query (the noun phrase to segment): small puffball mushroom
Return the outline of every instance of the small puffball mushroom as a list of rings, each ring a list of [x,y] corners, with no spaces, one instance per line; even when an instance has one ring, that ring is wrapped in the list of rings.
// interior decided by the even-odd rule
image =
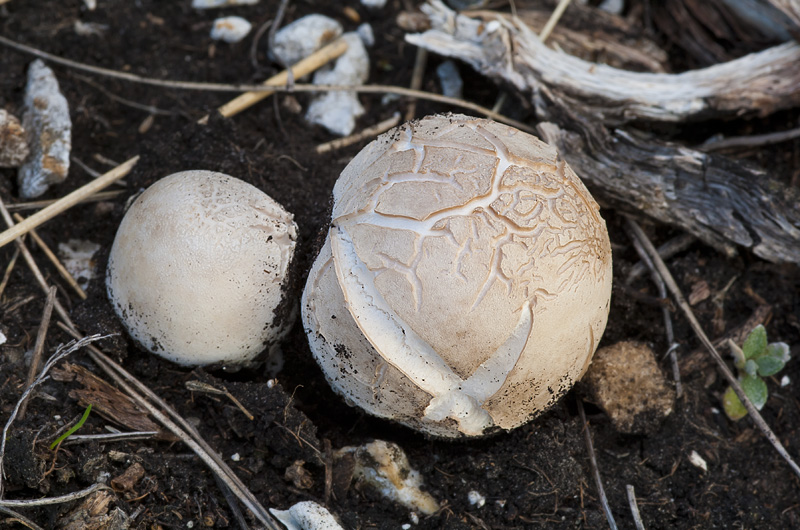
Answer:
[[[137,198],[122,220],[110,253],[106,281],[108,295],[117,314],[133,338],[149,351],[182,365],[240,365],[254,362],[262,351],[275,345],[292,322],[276,321],[276,311],[283,297],[282,289],[294,250],[297,230],[291,214],[269,196],[252,185],[227,175],[208,171],[187,171],[168,176],[156,182]]]
[[[459,115],[438,115],[411,122],[386,133],[364,148],[347,166],[334,186],[334,204],[330,231],[304,288],[301,312],[312,352],[332,387],[348,401],[379,417],[389,418],[438,437],[476,436],[521,425],[553,404],[585,371],[606,326],[611,290],[611,250],[605,223],[587,189],[554,149],[530,135],[496,122]]]

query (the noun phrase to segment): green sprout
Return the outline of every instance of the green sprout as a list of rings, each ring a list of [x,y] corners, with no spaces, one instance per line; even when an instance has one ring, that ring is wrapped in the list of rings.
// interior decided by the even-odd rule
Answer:
[[[87,419],[90,413],[92,406],[93,405],[89,404],[86,409],[79,421],[73,426],[56,439],[50,446],[51,451],[67,438],[83,426]]]
[[[768,343],[766,331],[763,325],[759,325],[751,331],[740,348],[731,341],[730,343],[735,359],[734,363],[738,371],[738,379],[745,393],[757,410],[761,410],[768,398],[768,391],[766,383],[763,378],[774,375],[781,371],[790,357],[790,350],[788,345],[782,342]],[[726,414],[731,420],[738,421],[749,413],[730,385],[723,396],[723,407]]]

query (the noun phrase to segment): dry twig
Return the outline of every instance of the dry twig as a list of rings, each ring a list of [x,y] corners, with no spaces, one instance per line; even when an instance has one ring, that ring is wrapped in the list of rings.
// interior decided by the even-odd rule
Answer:
[[[634,485],[627,484],[626,487],[627,496],[628,498],[631,511],[635,526],[637,530],[645,530],[645,528],[640,514],[635,495]]]
[[[598,495],[604,512],[611,530],[618,530],[605,492],[597,463],[588,422],[585,413],[582,401],[580,397],[576,397],[577,405],[582,422],[586,445],[594,480],[598,491]]]
[[[374,125],[366,128],[359,132],[352,135],[321,144],[316,147],[316,153],[321,154],[334,150],[343,148],[366,139],[371,139],[375,136],[384,132],[396,126],[400,120],[400,114],[396,112],[393,116]]]
[[[54,303],[57,290],[55,286],[51,286],[48,291],[45,305],[36,338],[35,345],[30,365],[25,387],[27,388],[33,385],[39,370],[44,349],[45,341],[51,318]],[[20,420],[24,419],[28,403],[26,400],[20,408],[18,416]]]
[[[661,259],[652,243],[637,223],[628,218],[627,225],[650,257],[673,297],[697,336],[716,362],[719,368],[747,410],[750,416],[781,457],[787,462],[796,475],[800,478],[800,468],[796,463],[747,396],[738,380],[728,367],[714,345],[705,333],[669,270]]]
[[[565,11],[571,2],[571,0],[560,0],[553,12],[550,18],[542,30],[539,35],[539,38],[543,44],[550,35]]]

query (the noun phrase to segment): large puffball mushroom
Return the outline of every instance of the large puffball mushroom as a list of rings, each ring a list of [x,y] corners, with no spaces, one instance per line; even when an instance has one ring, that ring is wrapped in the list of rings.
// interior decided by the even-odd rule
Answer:
[[[123,217],[110,253],[106,279],[108,295],[117,314],[132,337],[149,351],[182,365],[242,365],[255,361],[261,352],[275,345],[291,322],[277,318],[276,312],[283,296],[283,286],[294,250],[297,230],[291,214],[265,193],[245,182],[224,174],[207,171],[187,171],[164,177],[140,195]]]
[[[335,186],[332,219],[327,238],[305,285],[301,312],[312,352],[332,387],[348,401],[372,413],[438,437],[476,436],[521,425],[553,404],[585,372],[606,325],[611,291],[611,252],[606,226],[590,193],[552,147],[516,129],[495,122],[458,115],[437,115],[404,125],[386,133],[364,148],[343,171]]]

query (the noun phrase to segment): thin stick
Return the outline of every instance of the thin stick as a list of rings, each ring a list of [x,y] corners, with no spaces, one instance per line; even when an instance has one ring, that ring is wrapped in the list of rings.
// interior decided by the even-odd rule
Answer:
[[[602,508],[604,512],[611,530],[618,530],[606,496],[597,464],[591,435],[588,422],[586,418],[582,401],[580,397],[576,397],[577,405],[583,426],[587,451],[589,455],[590,465],[596,485]]]
[[[731,371],[713,344],[705,333],[669,270],[661,259],[652,243],[636,222],[628,217],[627,224],[650,256],[655,266],[675,300],[689,322],[692,328],[702,343],[709,352],[718,365],[723,374],[747,410],[752,419],[780,455],[789,465],[796,475],[800,478],[800,468],[795,462],[747,396],[737,379]]]
[[[72,275],[61,262],[55,254],[41,238],[33,228],[29,232],[30,236],[39,247],[45,255],[51,262],[61,276],[73,289],[78,295],[83,300],[87,299],[87,295]],[[23,217],[17,213],[12,216],[19,223],[25,221]]]
[[[64,503],[73,501],[87,496],[101,489],[111,489],[102,483],[97,483],[85,489],[61,496],[27,500],[0,500],[0,506],[5,507],[31,507],[44,506]]]
[[[344,40],[337,39],[294,65],[289,69],[283,71],[265,81],[262,85],[268,87],[286,85],[289,80],[300,78],[316,70],[323,65],[340,56],[347,50],[348,46]],[[244,93],[218,108],[221,115],[225,117],[233,116],[275,93],[275,90],[259,91],[252,91]],[[206,116],[197,121],[202,124],[207,123],[209,116]]]
[[[77,189],[54,203],[0,234],[0,248],[70,208],[90,196],[106,187],[112,183],[128,174],[140,157],[135,156],[98,178]],[[14,225],[10,222],[9,226]]]
[[[631,511],[635,526],[637,530],[645,530],[645,528],[640,514],[635,495],[634,485],[627,484],[626,487],[627,495]]]
[[[44,366],[38,376],[31,385],[27,386],[25,390],[17,402],[13,410],[2,431],[2,440],[0,440],[0,499],[2,499],[5,471],[3,466],[5,454],[6,441],[8,438],[8,432],[13,422],[16,418],[22,405],[27,399],[36,387],[45,381],[50,378],[47,374],[52,367],[66,357],[81,348],[95,341],[107,337],[99,335],[94,335],[80,340],[74,340],[69,343],[60,345],[56,351]],[[0,500],[0,505],[11,506],[19,506],[28,501],[4,501]]]
[[[415,62],[411,77],[410,88],[413,90],[418,90],[422,87],[423,78],[427,62],[428,53],[426,49],[418,46],[416,54]],[[405,116],[405,120],[408,121],[412,120],[416,115],[416,100],[412,100],[407,109]]]
[[[571,0],[560,0],[550,17],[545,26],[540,33],[539,37],[542,42],[545,42],[555,27],[568,6],[571,2]]]
[[[31,520],[16,512],[6,507],[0,506],[0,512],[4,513],[10,516],[12,519],[29,528],[32,530],[45,530],[36,524]],[[2,0],[0,0],[0,4],[3,4]]]
[[[670,357],[677,398],[681,398],[683,394],[679,365],[676,352],[679,346],[675,341],[672,321],[669,307],[665,304],[661,304],[661,306],[668,346],[667,353]],[[659,297],[663,300],[667,300],[667,292],[663,280],[656,269],[652,261],[636,237],[632,238],[636,250],[642,260],[651,271],[651,278],[655,284],[659,293]]]
[[[408,88],[386,85],[328,85],[296,84],[288,85],[288,71],[277,75],[286,77],[282,83],[271,83],[277,76],[267,81],[271,85],[210,83],[175,81],[149,78],[92,66],[62,58],[15,42],[0,35],[0,43],[21,51],[67,66],[96,74],[132,82],[173,89],[206,91],[239,92],[250,91],[270,95],[276,92],[307,92],[348,91],[360,93],[394,94],[446,104],[471,110],[495,120],[512,126],[535,135],[538,134],[533,127],[500,114],[480,105],[463,100]],[[300,62],[292,68],[295,79],[299,73]],[[305,60],[311,60],[311,55]],[[334,41],[330,46],[339,41]],[[316,53],[322,53],[323,49]]]
[[[56,203],[60,199],[53,199],[51,200],[44,200],[23,202],[6,205],[7,209],[12,212],[41,209]],[[82,204],[90,202],[97,202],[114,199],[127,192],[124,190],[117,190],[113,191],[109,191],[99,192],[92,195],[81,200],[79,204]]]
[[[96,442],[106,443],[122,441],[128,441],[152,439],[160,433],[157,431],[135,431],[131,432],[126,432],[86,435],[76,435],[74,434],[62,442],[62,445],[71,445],[98,441]]]
[[[367,138],[371,138],[388,130],[397,125],[400,120],[400,112],[395,112],[392,117],[382,121],[355,134],[318,145],[316,149],[317,154],[322,154],[334,150],[340,149],[359,142]]]
[[[10,277],[20,253],[19,248],[15,248],[15,250],[10,261],[7,266],[2,280],[0,283],[0,299],[2,299],[2,295],[9,281]]]
[[[236,502],[236,498],[226,484],[220,477],[221,476],[215,474],[214,476],[218,486],[226,500],[233,515],[239,526],[243,530],[248,530],[250,527],[244,517]]]
[[[51,286],[48,291],[45,305],[36,338],[35,345],[31,361],[25,386],[26,388],[31,386],[35,380],[40,368],[45,342],[55,300],[57,290],[55,286]],[[26,400],[21,407],[18,416],[21,422],[24,419],[28,403]]]
[[[665,260],[670,258],[676,254],[689,248],[698,239],[691,234],[684,233],[671,239],[662,245],[657,249],[660,256]],[[649,268],[641,261],[633,266],[626,277],[625,283],[630,284],[637,278],[646,272]]]
[[[207,383],[201,381],[194,380],[185,382],[186,389],[193,391],[225,396],[231,400],[249,420],[253,421],[255,418],[244,406],[238,399],[225,388],[221,390]]]
[[[698,149],[704,151],[714,151],[732,148],[751,147],[756,147],[788,141],[800,137],[800,127],[789,130],[755,135],[730,137],[718,140],[712,140],[698,146]]]

